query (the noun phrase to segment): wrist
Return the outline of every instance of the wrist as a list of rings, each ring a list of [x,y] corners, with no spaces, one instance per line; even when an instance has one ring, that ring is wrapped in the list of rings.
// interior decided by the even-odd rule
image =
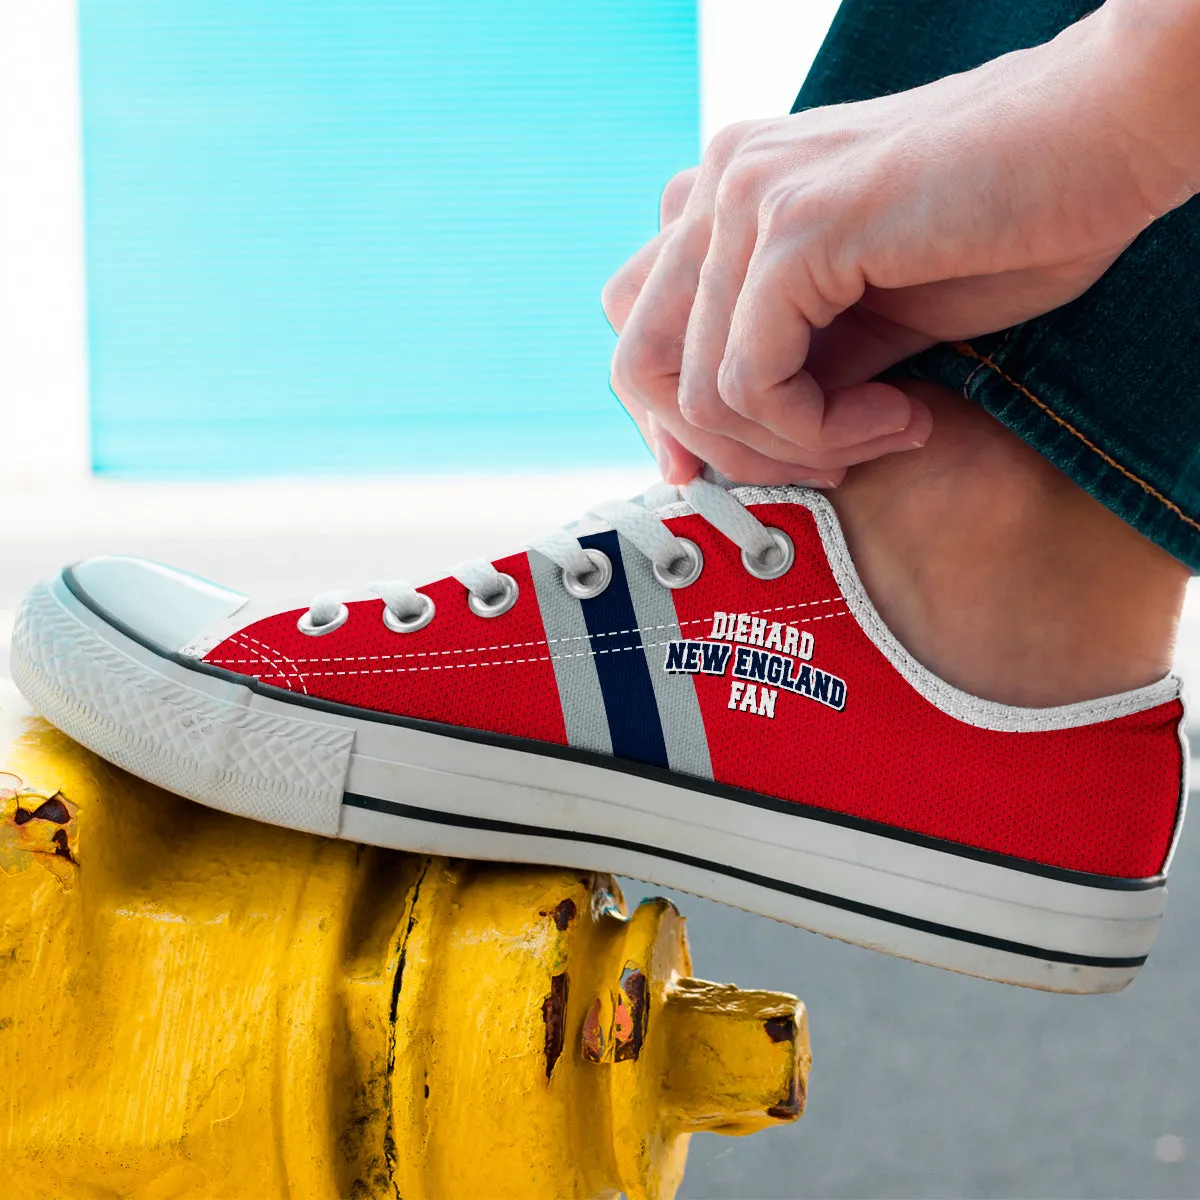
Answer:
[[[1086,39],[1086,83],[1103,106],[1112,137],[1121,145],[1133,178],[1154,218],[1161,216],[1200,191],[1200,85],[1197,81],[1196,64],[1200,59],[1200,2],[1196,0],[1111,0],[1075,27]]]

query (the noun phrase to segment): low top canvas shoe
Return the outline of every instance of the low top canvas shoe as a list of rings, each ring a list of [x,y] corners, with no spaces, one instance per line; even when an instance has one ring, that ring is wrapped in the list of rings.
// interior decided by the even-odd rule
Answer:
[[[323,594],[308,607],[268,614],[238,594],[145,560],[107,556],[73,565],[27,595],[15,626],[11,669],[28,699],[66,733],[133,773],[205,804],[254,819],[408,851],[557,864],[615,872],[705,896],[877,950],[993,979],[1067,992],[1119,990],[1146,960],[1164,907],[1164,881],[1186,795],[1181,684],[1175,676],[1124,694],[1056,708],[1026,709],[986,701],[953,688],[916,663],[886,628],[861,586],[829,502],[805,488],[728,487],[699,480],[679,490],[659,484],[637,500],[600,504],[584,520],[494,562],[474,561],[423,587],[384,583],[358,597]]]

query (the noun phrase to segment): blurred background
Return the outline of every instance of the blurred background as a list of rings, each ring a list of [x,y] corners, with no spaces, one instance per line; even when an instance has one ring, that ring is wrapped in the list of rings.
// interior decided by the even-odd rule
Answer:
[[[495,554],[576,515],[596,499],[638,491],[653,477],[650,459],[606,386],[613,341],[597,302],[605,278],[656,229],[658,194],[667,177],[697,160],[710,133],[733,120],[786,112],[837,8],[836,0],[515,0],[503,6],[476,0],[0,0],[0,414],[8,489],[0,513],[0,675],[15,605],[33,579],[82,554],[124,551],[173,562],[278,603],[383,576],[427,579],[468,554]],[[1160,945],[1133,988],[1121,996],[1078,999],[1019,992],[884,958],[684,896],[699,974],[798,992],[810,1004],[816,1060],[809,1113],[798,1126],[747,1140],[695,1139],[685,1197],[1200,1197],[1200,1044],[1191,1025],[1200,1005],[1200,829],[1183,837]],[[1192,596],[1180,644],[1180,669],[1200,679],[1200,608]]]

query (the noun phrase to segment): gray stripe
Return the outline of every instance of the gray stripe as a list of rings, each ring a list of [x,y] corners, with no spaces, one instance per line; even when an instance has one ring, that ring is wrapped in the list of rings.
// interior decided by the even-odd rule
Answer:
[[[682,638],[671,592],[654,578],[651,562],[622,536],[620,544],[629,591],[647,655],[647,662],[659,712],[670,769],[709,780],[713,778],[705,731],[692,675],[668,674],[663,670],[667,641]]]
[[[563,588],[560,568],[539,552],[529,550],[528,559],[556,678],[569,746],[613,754],[607,718],[589,637],[580,602]]]

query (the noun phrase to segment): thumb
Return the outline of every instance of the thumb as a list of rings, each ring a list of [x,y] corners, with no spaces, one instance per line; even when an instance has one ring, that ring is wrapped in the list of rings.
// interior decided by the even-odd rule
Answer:
[[[936,344],[937,338],[874,313],[859,304],[841,313],[825,328],[813,331],[805,368],[825,392],[864,383],[899,362]]]
[[[678,486],[688,483],[700,473],[704,466],[703,461],[684,447],[653,417],[649,417],[649,426],[651,445],[657,457],[661,474],[664,482]]]

